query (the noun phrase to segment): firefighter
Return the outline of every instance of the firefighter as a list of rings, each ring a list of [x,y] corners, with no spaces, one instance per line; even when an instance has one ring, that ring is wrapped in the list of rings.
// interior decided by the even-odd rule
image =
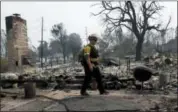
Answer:
[[[84,82],[83,83],[81,90],[81,95],[86,96],[90,95],[86,92],[86,90],[90,82],[92,77],[95,77],[97,84],[98,89],[101,95],[106,95],[110,93],[106,91],[105,91],[104,87],[103,87],[101,75],[98,65],[99,63],[98,64],[99,59],[99,55],[97,49],[96,50],[95,45],[97,41],[97,36],[93,35],[90,35],[88,38],[90,42],[90,43],[83,48],[83,58],[84,56],[82,64],[84,68],[85,74]]]

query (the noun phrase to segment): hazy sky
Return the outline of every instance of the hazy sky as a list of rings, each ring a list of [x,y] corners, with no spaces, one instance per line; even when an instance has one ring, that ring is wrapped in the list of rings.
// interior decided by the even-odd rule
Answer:
[[[86,39],[85,28],[87,26],[88,34],[95,33],[99,35],[102,33],[103,29],[101,23],[101,19],[98,17],[94,17],[90,15],[90,12],[94,12],[98,11],[98,8],[92,7],[90,6],[98,2],[69,2],[56,2],[52,1],[54,2],[2,2],[1,5],[1,28],[5,30],[5,17],[14,14],[12,13],[17,13],[21,14],[21,17],[27,20],[28,38],[29,36],[32,43],[35,47],[39,45],[39,41],[41,38],[41,18],[43,15],[44,19],[44,40],[49,41],[51,37],[52,38],[53,38],[50,31],[53,25],[57,23],[63,22],[68,34],[73,33],[78,33],[84,41]],[[171,27],[176,27],[177,25],[177,3],[176,1],[172,1],[170,2],[162,2],[162,3],[165,7],[164,11],[163,9],[163,14],[160,19],[166,23],[168,20],[170,14],[172,17],[172,21],[170,24]]]

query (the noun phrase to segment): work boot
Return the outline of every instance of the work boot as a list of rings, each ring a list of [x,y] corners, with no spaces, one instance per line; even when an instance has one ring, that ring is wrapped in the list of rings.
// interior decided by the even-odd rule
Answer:
[[[79,93],[83,96],[88,96],[90,95],[86,92],[81,93],[83,92]]]
[[[107,91],[103,91],[105,92],[100,93],[100,95],[108,95],[110,93]]]

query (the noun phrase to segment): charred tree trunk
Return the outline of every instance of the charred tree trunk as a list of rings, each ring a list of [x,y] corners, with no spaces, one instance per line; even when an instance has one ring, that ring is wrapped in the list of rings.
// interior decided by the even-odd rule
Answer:
[[[63,62],[65,65],[66,61],[66,54],[65,47],[63,47]],[[64,45],[63,44],[63,46],[64,46]]]
[[[45,58],[45,64],[47,61],[47,55]]]
[[[75,54],[73,52],[73,60],[71,61],[75,62]]]
[[[53,63],[53,59],[51,57],[50,61],[51,67],[52,69]]]
[[[64,65],[66,62],[66,56],[64,52],[63,54],[63,59]]]
[[[138,39],[138,41],[136,47],[136,59],[134,60],[139,61],[141,60],[141,55],[143,42],[143,39]]]
[[[59,64],[59,61],[57,56],[56,59],[56,64]]]

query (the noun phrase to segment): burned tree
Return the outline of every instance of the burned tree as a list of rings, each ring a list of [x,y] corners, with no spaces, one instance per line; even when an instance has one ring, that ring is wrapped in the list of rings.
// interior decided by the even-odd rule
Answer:
[[[171,16],[165,28],[162,28],[160,31],[162,39],[162,44],[165,44],[166,43],[165,36],[168,30],[169,30],[168,27],[171,21]]]
[[[160,25],[161,25],[160,23],[150,24],[151,19],[152,20],[155,20],[157,15],[159,14],[159,11],[163,9],[163,6],[159,6],[155,1],[149,2],[146,1],[140,2],[138,9],[136,8],[134,3],[130,1],[120,2],[103,1],[101,2],[102,6],[102,10],[98,13],[97,14],[93,14],[94,16],[103,15],[104,15],[104,21],[106,24],[107,29],[111,32],[117,29],[118,27],[123,26],[128,29],[135,34],[136,38],[137,38],[136,53],[136,61],[140,60],[141,58],[142,45],[144,40],[144,37],[147,31],[154,29],[155,30],[159,30]]]
[[[168,30],[169,30],[168,27],[171,21],[171,16],[165,28],[163,28],[160,30],[161,36],[162,45],[161,43],[161,49],[155,49],[161,53],[164,52],[164,46],[166,43],[165,36]]]
[[[67,37],[66,30],[64,28],[63,24],[61,23],[59,24],[57,24],[53,26],[51,32],[54,38],[55,37],[58,41],[59,39],[60,45],[58,46],[60,46],[62,51],[64,62],[65,64],[66,62],[67,50],[66,52],[67,48],[66,50],[67,45],[68,35]],[[60,52],[60,49],[59,50]]]
[[[161,35],[160,34],[161,38],[161,45],[158,44],[158,43],[157,41],[157,46],[156,46],[155,50],[160,53],[164,53],[165,51],[164,47],[166,43],[166,41],[165,37],[168,30],[170,30],[168,27],[171,21],[171,17],[170,17],[168,22],[166,26],[165,27],[160,29],[159,31]]]
[[[68,40],[69,44],[68,42],[72,55],[73,55],[73,61],[75,62],[76,61],[76,57],[77,55],[80,51],[82,47],[81,44],[82,46],[82,41],[79,34],[73,33],[69,35],[69,42]]]
[[[49,45],[50,49],[50,54],[53,56],[57,54],[57,53],[61,53],[60,41],[56,39],[53,40],[52,39]]]

